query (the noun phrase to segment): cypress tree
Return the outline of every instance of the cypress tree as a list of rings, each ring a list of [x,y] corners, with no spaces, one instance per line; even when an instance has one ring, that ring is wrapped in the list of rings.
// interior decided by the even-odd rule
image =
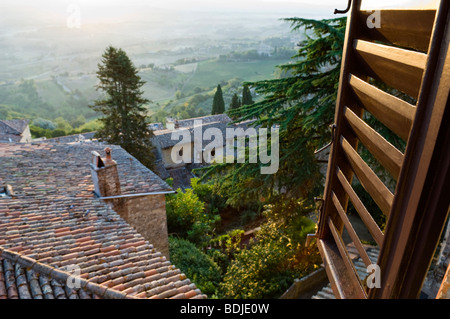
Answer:
[[[250,90],[248,85],[247,84],[243,86],[242,101],[242,105],[249,105],[254,104]]]
[[[217,114],[221,114],[225,112],[225,104],[224,102],[222,90],[220,84],[217,87],[216,92],[214,96],[211,115],[212,114],[213,115]]]
[[[136,158],[147,167],[151,168],[154,161],[153,147],[151,146],[150,139],[152,135],[152,131],[148,129],[145,104],[150,102],[143,97],[143,93],[140,89],[145,83],[138,75],[138,71],[126,54],[123,50],[109,46],[103,54],[101,62],[98,66],[97,76],[100,82],[95,89],[103,91],[104,95],[102,99],[97,100],[90,107],[98,112],[103,113],[103,117],[99,119],[102,123],[103,127],[97,131],[96,136],[100,139],[112,144],[119,145]]]
[[[232,101],[231,101],[229,109],[230,109],[230,110],[239,108],[241,106],[241,102],[237,94],[235,93],[232,98]]]
[[[232,98],[229,108],[229,110],[234,110],[238,109],[241,105],[241,101],[236,93],[235,93]],[[236,117],[231,117],[232,119],[236,119]]]

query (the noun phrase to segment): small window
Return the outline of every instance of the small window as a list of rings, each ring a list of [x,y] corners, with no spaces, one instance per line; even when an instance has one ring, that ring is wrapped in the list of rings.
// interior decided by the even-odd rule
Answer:
[[[183,148],[181,148],[178,153],[181,158],[183,155]]]
[[[215,150],[214,148],[211,152],[211,157],[214,157],[215,155]]]

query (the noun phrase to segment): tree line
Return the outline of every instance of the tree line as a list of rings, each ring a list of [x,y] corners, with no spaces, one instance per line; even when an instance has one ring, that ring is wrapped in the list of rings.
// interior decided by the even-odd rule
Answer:
[[[235,110],[239,108],[243,105],[250,105],[254,103],[251,92],[248,85],[244,84],[243,89],[242,96],[241,100],[235,92],[230,103],[228,110]],[[220,84],[218,84],[214,97],[213,101],[211,114],[213,115],[217,114],[221,114],[225,112],[225,104],[222,89]]]

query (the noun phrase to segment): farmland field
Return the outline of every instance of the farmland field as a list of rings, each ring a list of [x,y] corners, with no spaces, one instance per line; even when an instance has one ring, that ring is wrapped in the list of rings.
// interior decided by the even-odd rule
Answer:
[[[234,78],[240,79],[243,81],[256,81],[271,78],[277,65],[288,62],[285,60],[263,60],[247,62],[224,62],[216,60],[210,60],[198,63],[197,69],[194,75],[184,87],[184,91],[187,92],[196,88],[197,87],[207,87],[209,88],[216,87],[220,82],[227,81]]]

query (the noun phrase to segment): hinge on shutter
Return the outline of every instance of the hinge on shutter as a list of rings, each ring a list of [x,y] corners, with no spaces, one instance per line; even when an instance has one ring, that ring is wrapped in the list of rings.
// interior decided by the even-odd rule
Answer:
[[[332,130],[331,135],[331,142],[319,149],[314,152],[315,155],[320,153],[331,146],[333,143],[335,139],[336,124],[332,124],[331,127]]]
[[[334,14],[343,14],[347,13],[350,9],[352,0],[348,0],[348,5],[346,9],[344,10],[340,10],[336,9],[334,10]]]

